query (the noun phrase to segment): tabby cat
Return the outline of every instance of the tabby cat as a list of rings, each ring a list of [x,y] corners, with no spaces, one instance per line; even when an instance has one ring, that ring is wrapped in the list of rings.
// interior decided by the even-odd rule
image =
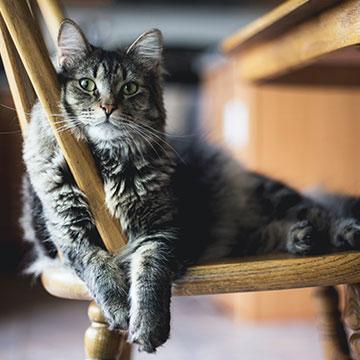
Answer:
[[[332,247],[343,248],[359,247],[360,225],[355,219],[337,217],[335,221],[328,210],[281,183],[244,169],[223,151],[198,139],[191,138],[175,142],[169,140],[164,130],[166,117],[163,102],[162,77],[162,36],[159,30],[151,30],[138,37],[127,49],[108,51],[92,46],[74,22],[66,19],[61,25],[58,38],[58,76],[61,83],[61,99],[62,115],[55,114],[63,129],[70,131],[79,139],[84,139],[90,146],[103,181],[106,195],[106,207],[120,223],[128,239],[128,247],[118,254],[109,254],[103,248],[84,194],[76,185],[39,103],[34,106],[23,149],[27,173],[24,183],[24,208],[22,222],[26,240],[33,242],[36,260],[30,269],[35,272],[41,271],[40,264],[56,258],[56,248],[61,250],[65,262],[86,284],[91,294],[102,309],[112,328],[128,329],[129,342],[138,344],[141,350],[152,353],[169,337],[171,284],[177,278],[183,275],[189,265],[206,260],[276,251],[285,251],[300,255],[324,252]]]

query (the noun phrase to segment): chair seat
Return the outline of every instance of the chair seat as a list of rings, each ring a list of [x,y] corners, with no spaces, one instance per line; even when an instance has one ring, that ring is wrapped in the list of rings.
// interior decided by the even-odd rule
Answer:
[[[319,286],[326,286],[342,284],[360,283],[360,252],[350,251],[319,256],[297,257],[281,254],[268,256],[244,258],[194,266],[190,268],[182,278],[175,282],[173,289],[173,295],[198,295],[241,292],[284,289]],[[84,283],[70,270],[61,266],[52,266],[45,269],[41,277],[44,288],[51,294],[60,298],[84,300],[92,300]]]

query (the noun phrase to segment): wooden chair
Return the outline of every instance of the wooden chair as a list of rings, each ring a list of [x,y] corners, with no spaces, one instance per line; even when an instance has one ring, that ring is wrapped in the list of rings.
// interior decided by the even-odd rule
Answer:
[[[318,286],[316,294],[321,319],[320,323],[323,334],[323,342],[326,359],[351,359],[338,309],[338,295],[335,285],[346,284],[346,301],[345,317],[350,333],[350,343],[354,359],[360,359],[360,287],[355,284],[360,283],[360,252],[345,252],[328,255],[298,258],[287,256],[275,256],[260,258],[249,258],[195,266],[189,269],[186,275],[173,285],[173,295],[194,295],[284,289]],[[126,242],[119,227],[104,209],[104,191],[90,152],[86,144],[75,141],[69,132],[57,132],[57,126],[52,115],[58,113],[59,91],[58,81],[45,47],[36,21],[35,2],[31,1],[27,3],[23,0],[0,0],[0,51],[24,136],[26,136],[26,122],[36,94],[48,115],[49,121],[78,185],[86,194],[98,228],[106,247],[110,251],[118,251]],[[88,359],[130,359],[131,353],[130,346],[124,342],[125,336],[123,332],[110,330],[97,305],[93,301],[89,307],[89,316],[91,324],[85,334],[85,351]],[[46,290],[51,294],[61,298],[81,300],[92,300],[84,284],[64,267],[53,267],[45,270],[42,275],[42,282]],[[56,37],[57,29],[64,15],[56,0],[38,0],[37,5],[44,14],[53,37]]]

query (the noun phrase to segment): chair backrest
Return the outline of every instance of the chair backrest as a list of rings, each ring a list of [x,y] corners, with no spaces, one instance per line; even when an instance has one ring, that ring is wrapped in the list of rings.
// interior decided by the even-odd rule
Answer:
[[[106,248],[112,252],[117,251],[127,243],[122,231],[119,222],[110,215],[104,205],[105,201],[105,194],[101,179],[97,171],[93,157],[86,143],[75,139],[69,131],[58,131],[60,124],[55,114],[61,113],[60,105],[60,86],[41,34],[39,25],[36,20],[36,7],[38,6],[44,16],[54,40],[57,36],[57,30],[64,16],[57,0],[31,0],[27,1],[21,0],[0,0],[0,10],[1,14],[0,21],[0,52],[16,108],[23,135],[26,136],[26,126],[32,106],[37,96],[46,114],[55,136],[78,186],[86,194],[97,228]]]

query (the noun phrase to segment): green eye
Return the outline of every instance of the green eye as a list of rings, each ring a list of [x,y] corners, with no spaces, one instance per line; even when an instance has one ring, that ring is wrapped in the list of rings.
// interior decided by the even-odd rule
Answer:
[[[123,93],[124,94],[130,96],[128,95],[133,95],[138,91],[139,87],[137,83],[133,82],[129,82],[123,85],[121,90]]]
[[[94,91],[96,89],[96,85],[94,81],[90,79],[86,78],[81,78],[83,79],[80,79],[79,83],[82,88],[87,91]]]

